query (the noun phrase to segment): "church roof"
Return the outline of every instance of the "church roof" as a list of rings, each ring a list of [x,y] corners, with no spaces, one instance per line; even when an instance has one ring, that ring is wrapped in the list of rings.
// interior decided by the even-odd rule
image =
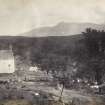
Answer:
[[[5,60],[14,58],[13,57],[13,52],[10,50],[0,50],[0,60]]]

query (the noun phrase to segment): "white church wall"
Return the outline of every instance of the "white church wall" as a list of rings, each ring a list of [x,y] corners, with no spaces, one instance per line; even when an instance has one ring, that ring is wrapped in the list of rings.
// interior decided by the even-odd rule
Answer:
[[[0,62],[0,73],[12,73],[16,70],[15,69],[14,59],[4,59],[6,60],[1,59]]]

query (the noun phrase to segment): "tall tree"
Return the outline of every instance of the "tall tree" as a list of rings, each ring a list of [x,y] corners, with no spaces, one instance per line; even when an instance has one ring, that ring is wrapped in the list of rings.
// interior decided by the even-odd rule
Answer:
[[[98,85],[102,84],[102,78],[101,78],[103,73],[105,73],[104,69],[105,70],[104,64],[105,62],[104,58],[105,60],[105,46],[104,48],[105,42],[105,32],[103,31],[99,31],[89,28],[85,30],[87,31],[85,32],[83,32],[83,34],[85,38],[85,43],[88,53],[87,51],[88,55],[87,66],[88,66],[90,67],[93,72],[94,70],[95,78],[95,79]],[[101,91],[99,87],[99,92]]]

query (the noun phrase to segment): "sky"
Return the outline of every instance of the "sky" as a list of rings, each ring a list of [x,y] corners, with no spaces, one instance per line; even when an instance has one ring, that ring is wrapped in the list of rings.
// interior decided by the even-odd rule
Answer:
[[[105,22],[105,0],[0,0],[0,35],[15,35],[21,33],[27,32],[35,28],[47,26],[52,26],[57,24],[60,22],[73,22],[71,23],[82,22],[91,23],[104,24]]]

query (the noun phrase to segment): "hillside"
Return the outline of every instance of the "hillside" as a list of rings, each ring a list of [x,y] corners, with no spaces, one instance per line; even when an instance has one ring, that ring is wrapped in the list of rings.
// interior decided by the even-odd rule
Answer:
[[[80,52],[76,52],[77,50],[82,49],[81,51],[85,49],[83,42],[84,37],[81,35],[75,35],[73,36],[56,36],[40,37],[31,37],[15,36],[1,36],[0,39],[0,49],[8,49],[10,44],[11,45],[13,46],[13,50],[15,58],[17,59],[17,55],[19,57],[20,55],[21,60],[17,61],[19,62],[23,60],[26,65],[27,65],[30,60],[33,64],[33,62],[35,63],[37,58],[38,60],[40,57],[44,57],[49,54],[63,55],[76,56],[74,55],[78,56],[79,53],[82,53]]]
[[[8,49],[9,45],[12,44],[14,52],[15,51],[17,52],[15,53],[19,53],[16,51],[18,48],[19,52],[22,52],[20,51],[25,49],[30,50],[32,50],[30,49],[34,47],[36,49],[31,49],[34,50],[38,50],[39,48],[41,49],[45,49],[45,47],[48,47],[52,50],[54,50],[54,46],[58,48],[56,49],[59,50],[60,48],[64,49],[62,48],[68,47],[69,49],[69,46],[72,50],[73,46],[77,47],[75,45],[78,43],[82,43],[82,40],[85,38],[81,35],[75,35],[71,36],[56,36],[40,37],[33,37],[17,36],[0,36],[0,49]],[[24,53],[27,51],[23,52]]]

